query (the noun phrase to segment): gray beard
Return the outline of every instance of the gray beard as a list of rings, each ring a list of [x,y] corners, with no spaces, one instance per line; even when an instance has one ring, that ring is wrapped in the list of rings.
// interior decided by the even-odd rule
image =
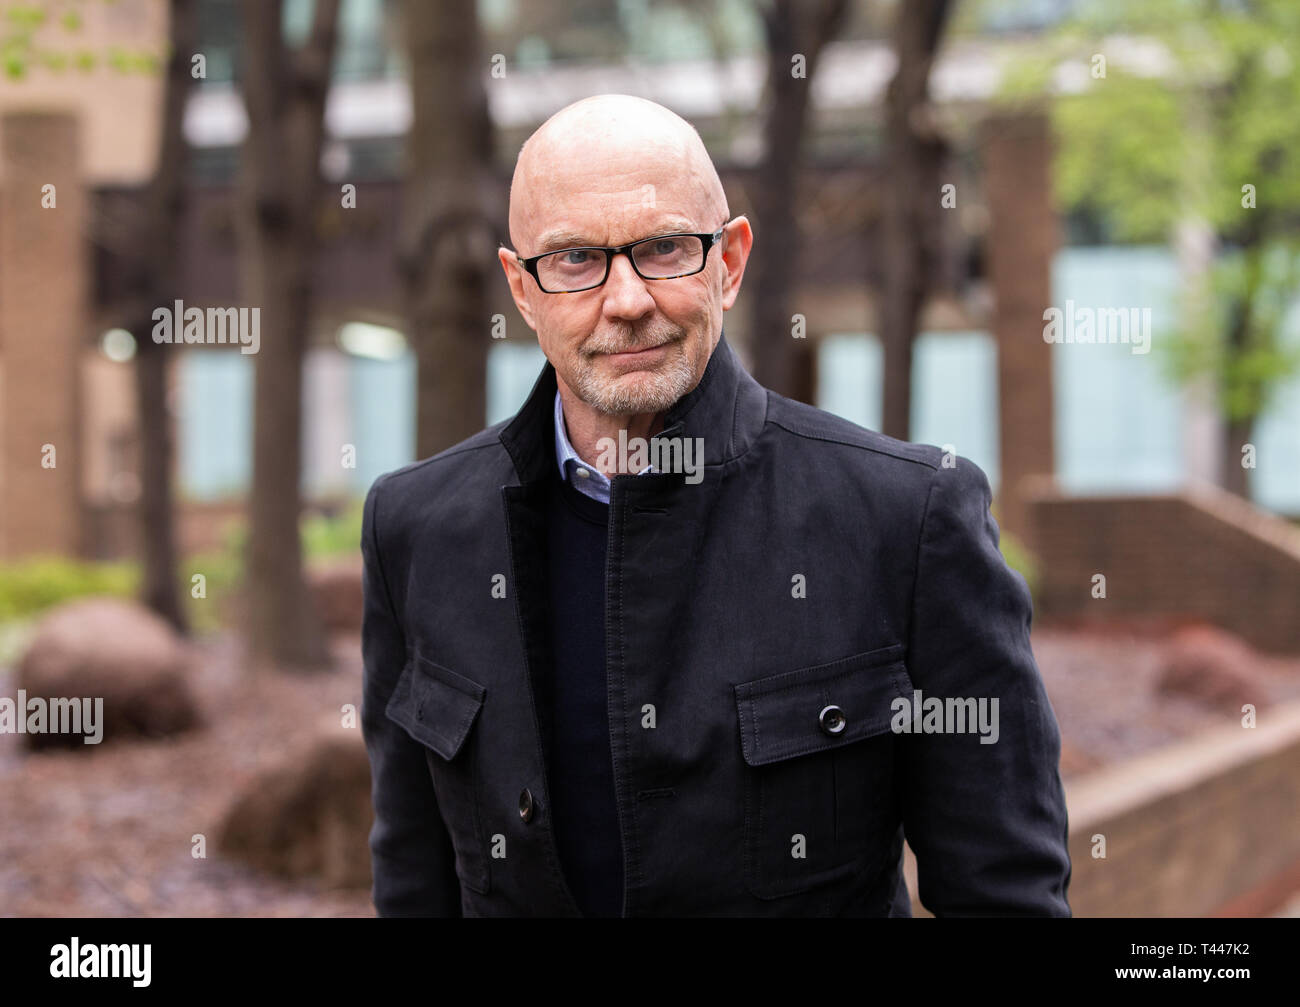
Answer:
[[[662,412],[667,410],[691,390],[696,376],[684,342],[680,342],[678,351],[658,370],[637,372],[613,383],[605,381],[598,372],[590,358],[581,358],[572,386],[574,391],[581,400],[602,414],[618,416]]]

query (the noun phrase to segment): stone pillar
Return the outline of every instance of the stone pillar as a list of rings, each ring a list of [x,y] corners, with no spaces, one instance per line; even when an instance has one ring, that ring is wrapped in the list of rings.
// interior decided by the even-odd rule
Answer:
[[[998,509],[1001,527],[1027,540],[1025,480],[1054,474],[1052,346],[1043,340],[1044,310],[1052,305],[1051,263],[1059,244],[1059,225],[1051,198],[1050,177],[1052,148],[1049,123],[1044,116],[992,116],[983,124],[984,187],[990,218],[986,241],[989,278],[995,303],[992,327],[998,349],[1000,478]]]
[[[81,178],[79,125],[75,116],[67,113],[7,113],[0,124],[0,329],[0,558],[39,553],[77,554],[81,546],[79,418],[77,361],[87,325],[88,243],[87,195]]]

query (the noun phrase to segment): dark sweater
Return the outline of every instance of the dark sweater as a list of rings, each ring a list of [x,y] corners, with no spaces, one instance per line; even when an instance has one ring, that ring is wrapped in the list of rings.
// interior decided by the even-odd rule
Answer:
[[[549,523],[549,587],[554,676],[551,693],[553,724],[549,775],[554,829],[564,874],[582,913],[588,916],[620,916],[622,911],[623,872],[621,839],[615,799],[608,717],[605,660],[605,577],[608,506],[577,491],[554,472]]]

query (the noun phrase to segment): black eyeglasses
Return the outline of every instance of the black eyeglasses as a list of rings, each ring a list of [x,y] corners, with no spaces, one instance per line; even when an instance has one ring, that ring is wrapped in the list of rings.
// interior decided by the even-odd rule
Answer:
[[[678,233],[655,236],[617,247],[593,246],[563,249],[528,258],[516,257],[518,261],[534,278],[541,290],[548,293],[578,292],[603,285],[607,280],[614,256],[626,253],[637,275],[648,280],[674,279],[703,271],[709,249],[718,242],[726,227],[725,223],[712,233]]]

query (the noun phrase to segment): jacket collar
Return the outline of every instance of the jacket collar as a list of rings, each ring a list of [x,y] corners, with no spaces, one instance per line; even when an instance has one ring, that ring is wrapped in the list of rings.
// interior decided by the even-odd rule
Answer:
[[[656,438],[701,438],[705,467],[720,465],[746,452],[761,431],[766,417],[767,391],[745,370],[722,331],[699,383],[666,412],[663,431]],[[557,385],[554,367],[548,359],[523,406],[500,432],[500,439],[511,458],[522,484],[545,478],[556,463],[552,412]]]

